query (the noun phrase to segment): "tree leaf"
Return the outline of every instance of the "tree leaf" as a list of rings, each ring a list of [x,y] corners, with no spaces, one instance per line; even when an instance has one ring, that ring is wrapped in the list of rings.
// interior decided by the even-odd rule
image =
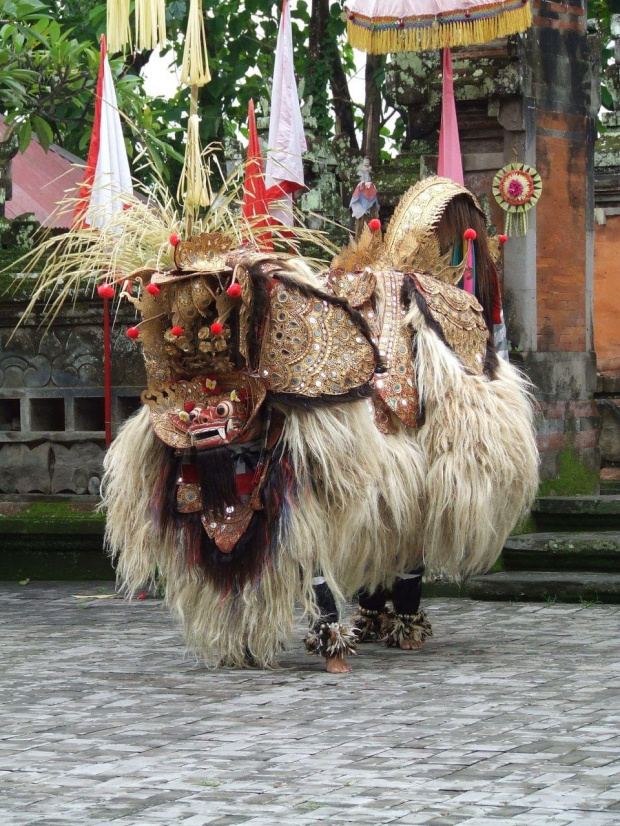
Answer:
[[[19,152],[24,153],[28,147],[30,143],[32,134],[32,127],[29,119],[24,122],[19,131]]]
[[[53,140],[53,132],[48,122],[38,115],[33,115],[32,122],[37,138],[42,147],[46,153]]]

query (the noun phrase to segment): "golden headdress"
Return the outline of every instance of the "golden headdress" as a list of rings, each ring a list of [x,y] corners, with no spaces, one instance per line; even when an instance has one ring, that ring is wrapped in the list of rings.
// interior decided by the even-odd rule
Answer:
[[[366,267],[377,268],[389,268],[400,271],[425,271],[448,283],[459,283],[467,262],[467,247],[464,251],[463,260],[457,265],[452,264],[452,250],[442,255],[436,229],[445,211],[452,200],[459,196],[465,196],[484,218],[484,213],[476,197],[464,187],[450,179],[437,176],[433,176],[418,182],[401,197],[383,239],[380,234],[365,227],[358,242],[354,242],[333,260],[332,268],[358,272]]]

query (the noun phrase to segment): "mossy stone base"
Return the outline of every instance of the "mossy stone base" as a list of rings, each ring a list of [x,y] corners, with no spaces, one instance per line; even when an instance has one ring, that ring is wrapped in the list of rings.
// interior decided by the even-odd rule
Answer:
[[[534,572],[516,572],[507,571],[474,578],[468,584],[469,595],[475,599],[513,601],[550,601],[596,603],[620,603],[620,574],[546,571]]]
[[[540,496],[535,502],[532,511],[532,518],[538,532],[556,531],[561,532],[591,531],[595,530],[608,531],[613,530],[620,531],[620,496],[552,496],[544,497]]]
[[[96,512],[96,506],[90,503],[46,502],[28,503],[0,502],[0,580],[71,580],[114,579],[114,572],[110,561],[103,549],[105,515]]]
[[[506,541],[502,554],[505,570],[514,571],[562,571],[566,570],[608,572],[617,573],[620,569],[620,533],[611,531],[594,533],[585,532],[575,533],[535,533],[519,537],[511,537]]]
[[[555,456],[555,470],[552,477],[543,480],[540,485],[539,496],[572,496],[597,494],[599,490],[599,475],[600,457],[591,455],[583,451],[567,448]]]

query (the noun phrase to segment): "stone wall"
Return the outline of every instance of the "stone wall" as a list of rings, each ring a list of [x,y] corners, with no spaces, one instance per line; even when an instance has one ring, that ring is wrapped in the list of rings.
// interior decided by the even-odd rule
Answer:
[[[620,378],[620,206],[612,210],[618,214],[608,214],[597,224],[595,238],[594,303],[594,340],[599,372],[616,375]]]
[[[22,300],[9,300],[5,298],[0,305],[0,494],[56,493],[93,494],[98,493],[105,447],[104,427],[102,302],[97,298],[81,298],[75,305],[65,309],[48,331],[40,316],[34,316],[14,332],[15,326],[25,306]],[[139,406],[139,396],[144,384],[143,363],[137,346],[123,334],[132,316],[125,308],[116,322],[112,339],[113,394],[112,413],[113,432]]]

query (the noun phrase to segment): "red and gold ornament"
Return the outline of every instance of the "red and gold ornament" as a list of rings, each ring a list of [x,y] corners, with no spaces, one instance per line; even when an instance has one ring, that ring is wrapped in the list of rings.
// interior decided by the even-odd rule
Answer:
[[[537,202],[542,192],[542,181],[540,175],[535,168],[521,163],[511,163],[502,168],[496,175],[493,182],[493,193],[500,207],[507,212],[505,226],[506,234],[512,236],[524,236],[527,231],[527,213]]]

